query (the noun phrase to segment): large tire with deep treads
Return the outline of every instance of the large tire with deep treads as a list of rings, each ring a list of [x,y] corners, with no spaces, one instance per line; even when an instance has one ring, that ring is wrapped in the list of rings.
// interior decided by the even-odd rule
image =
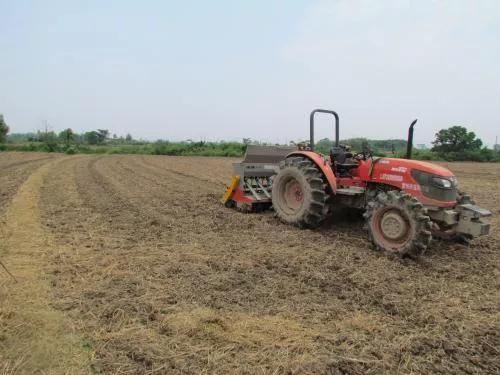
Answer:
[[[424,206],[415,198],[406,193],[396,190],[385,192],[379,192],[372,200],[368,202],[367,209],[364,215],[367,221],[370,237],[376,249],[388,251],[402,255],[417,256],[425,252],[431,241],[431,221]]]
[[[328,196],[325,190],[325,184],[322,173],[316,165],[310,160],[304,157],[289,157],[280,163],[280,170],[277,176],[274,178],[272,190],[272,202],[276,214],[283,222],[305,228],[314,228],[320,225],[327,215],[327,206],[326,204]]]

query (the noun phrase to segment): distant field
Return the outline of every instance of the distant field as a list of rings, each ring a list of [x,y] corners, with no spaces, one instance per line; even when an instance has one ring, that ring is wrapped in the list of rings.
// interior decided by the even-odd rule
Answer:
[[[223,207],[218,201],[232,174],[232,158],[181,157],[141,155],[78,155],[70,156],[29,153],[0,153],[0,244],[0,258],[19,279],[15,284],[0,268],[0,368],[0,374],[30,373],[36,370],[77,373],[95,372],[124,374],[217,373],[276,374],[315,373],[499,373],[500,326],[498,281],[499,271],[500,164],[442,163],[457,174],[462,190],[470,192],[478,203],[494,212],[491,236],[475,240],[470,248],[436,241],[426,255],[417,261],[401,259],[372,251],[359,217],[335,217],[316,230],[302,230],[282,224],[271,214],[243,214]]]

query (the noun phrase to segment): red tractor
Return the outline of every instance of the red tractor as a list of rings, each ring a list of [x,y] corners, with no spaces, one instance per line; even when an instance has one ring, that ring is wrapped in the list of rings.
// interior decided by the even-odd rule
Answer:
[[[317,228],[332,211],[332,207],[341,206],[364,210],[370,237],[376,248],[404,255],[419,255],[427,249],[433,236],[466,240],[489,233],[490,226],[484,219],[492,214],[488,211],[475,205],[469,196],[457,191],[457,179],[449,169],[422,161],[411,160],[414,121],[409,128],[407,158],[374,158],[368,149],[354,155],[348,147],[339,143],[339,115],[331,110],[315,109],[310,116],[310,144],[297,147],[248,146],[244,161],[234,165],[235,174],[223,198],[224,205],[246,211],[258,211],[272,207],[283,222],[306,228]],[[334,115],[335,121],[335,144],[331,149],[328,157],[314,151],[314,120],[316,112]]]

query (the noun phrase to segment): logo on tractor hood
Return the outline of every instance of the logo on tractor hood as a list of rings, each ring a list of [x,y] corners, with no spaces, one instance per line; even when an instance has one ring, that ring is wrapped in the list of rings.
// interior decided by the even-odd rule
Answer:
[[[398,167],[392,167],[391,170],[393,172],[406,173],[408,169],[407,168],[407,167],[400,166]]]
[[[380,175],[380,179],[389,181],[402,182],[403,180],[403,176],[399,175],[385,174],[385,173]]]
[[[421,185],[410,183],[403,183],[402,186],[403,189],[408,190],[420,191],[422,190],[420,186]]]

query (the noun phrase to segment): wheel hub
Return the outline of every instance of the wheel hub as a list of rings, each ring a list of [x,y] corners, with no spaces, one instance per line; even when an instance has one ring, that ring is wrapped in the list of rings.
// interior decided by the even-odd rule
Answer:
[[[300,184],[297,180],[294,179],[286,184],[284,197],[286,202],[287,206],[293,209],[299,209],[302,204],[304,197],[302,188]]]
[[[393,211],[388,211],[390,212],[385,213],[381,219],[380,228],[382,232],[385,237],[391,240],[398,240],[404,237],[408,231],[409,228],[407,223],[403,217],[397,212]]]

